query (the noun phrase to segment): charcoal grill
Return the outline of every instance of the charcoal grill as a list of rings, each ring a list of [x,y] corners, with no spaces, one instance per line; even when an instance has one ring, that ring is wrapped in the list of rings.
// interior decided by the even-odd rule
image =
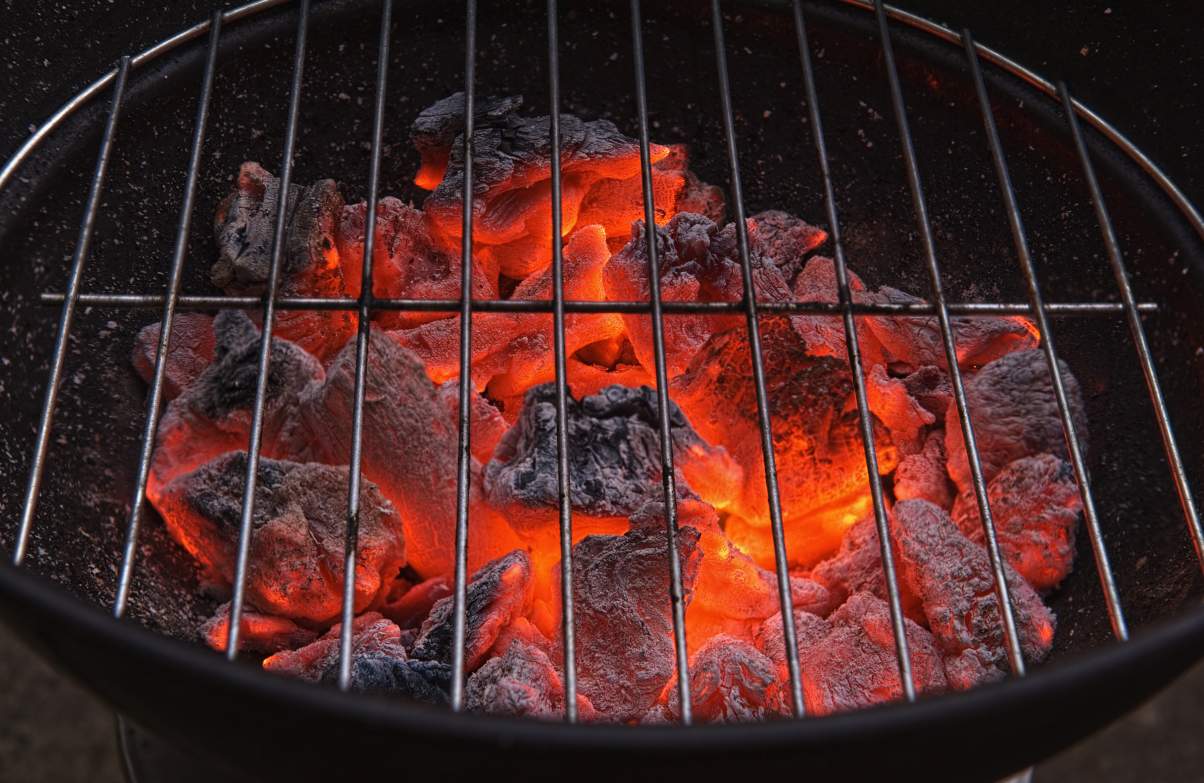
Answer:
[[[1204,536],[1188,477],[1200,467],[1201,422],[1178,417],[1187,435],[1177,440],[1171,410],[1190,411],[1200,387],[1188,371],[1201,332],[1192,322],[1204,276],[1204,219],[1155,164],[1069,92],[972,39],[881,3],[765,3],[732,8],[668,3],[655,17],[694,19],[714,49],[691,60],[714,70],[710,107],[690,102],[705,88],[679,84],[685,109],[660,106],[649,72],[668,34],[645,40],[646,11],[636,0],[596,25],[619,42],[632,70],[621,85],[594,86],[600,111],[634,119],[641,148],[645,216],[653,217],[649,141],[654,121],[691,125],[681,112],[715,113],[695,126],[719,140],[702,163],[727,176],[747,297],[732,303],[660,302],[655,273],[650,302],[589,302],[564,299],[560,244],[553,246],[553,298],[547,301],[382,299],[371,296],[373,233],[365,235],[362,295],[356,299],[278,297],[282,242],[275,242],[267,293],[262,298],[191,293],[206,255],[191,226],[207,205],[206,154],[221,62],[256,60],[246,49],[292,39],[279,176],[286,189],[304,146],[303,98],[339,77],[312,76],[314,41],[330,67],[330,25],[371,25],[377,32],[367,153],[342,151],[336,156],[366,164],[367,225],[372,225],[383,179],[402,169],[386,141],[393,56],[398,47],[394,2],[260,0],[226,11],[118,64],[42,124],[0,172],[0,196],[14,207],[0,223],[6,257],[39,257],[37,227],[70,186],[99,124],[100,148],[88,185],[64,286],[54,271],[4,270],[16,297],[6,317],[30,336],[22,351],[49,364],[49,378],[5,375],[15,414],[4,432],[22,451],[3,466],[14,499],[24,478],[23,502],[5,513],[13,564],[0,570],[0,604],[11,622],[130,716],[177,742],[219,751],[248,769],[305,778],[441,758],[449,771],[504,770],[538,778],[570,763],[578,776],[611,778],[639,752],[638,778],[708,771],[717,761],[759,771],[793,769],[861,777],[882,769],[982,780],[1020,769],[1125,711],[1204,653],[1204,617],[1197,608]],[[638,728],[538,724],[455,714],[463,705],[469,458],[469,348],[473,312],[552,312],[554,321],[567,723],[576,723],[564,331],[565,313],[636,312],[652,318],[659,407],[668,408],[663,320],[684,313],[738,312],[747,320],[795,720],[756,726]],[[452,712],[349,693],[352,599],[363,403],[371,313],[380,310],[443,311],[462,315]],[[841,319],[844,325],[884,567],[905,703],[819,720],[804,715],[759,330],[761,314],[806,313]],[[929,316],[940,326],[1000,605],[1013,680],[965,694],[916,701],[856,329],[865,315]],[[236,664],[275,309],[351,310],[358,321],[343,615],[338,688],[305,687]],[[1084,511],[1089,557],[1053,601],[1063,620],[1053,665],[1026,673],[956,355],[951,316],[1027,314],[1039,327]],[[260,309],[263,327],[226,661],[176,639],[194,614],[186,573],[145,518],[143,500],[163,393],[165,353],[178,309]],[[196,75],[200,79],[177,222],[169,247],[151,242],[141,263],[112,262],[90,277],[97,256],[115,256],[95,241],[126,115],[144,132],[158,124],[144,113],[153,99],[175,100]],[[740,138],[752,136],[761,155],[775,142],[787,157],[753,198],[788,192],[796,203],[823,204],[838,276],[838,303],[758,303],[749,255]],[[519,5],[515,18],[537,20],[524,32],[511,20],[506,49],[544,38],[546,86],[511,72],[524,56],[477,38],[505,15],[467,0],[464,13],[422,7],[414,13],[444,40],[459,39],[469,138],[480,62],[527,92],[544,91],[552,123],[553,236],[560,236],[559,111],[587,103],[579,90],[562,97],[562,20],[599,17],[572,4]],[[989,287],[949,264],[951,238],[932,210],[920,141],[935,136],[932,115],[948,103],[954,125],[974,116],[979,157],[994,177],[975,186],[985,203],[1002,195],[1002,214],[975,204],[970,220],[1008,228],[975,260],[993,265]],[[911,201],[910,216],[843,176],[868,174],[844,153],[830,154],[824,123],[836,103],[846,124],[856,98],[821,89],[825,63],[876,76],[865,91],[888,104],[900,159],[887,157],[904,180],[893,201]],[[845,256],[873,251],[872,219],[915,236],[919,250],[877,270],[879,278],[925,280],[931,305],[853,304]],[[766,59],[791,78],[790,116],[775,132],[757,130],[730,68],[728,33],[746,25],[766,37],[767,56],[733,60],[741,77]],[[1053,225],[1039,214],[1058,196],[1032,193],[1037,215],[1024,212],[1024,182],[1051,160],[1067,174],[1062,191],[1089,199],[1096,236],[1074,233],[1042,251],[1029,235],[1047,239]],[[674,633],[679,672],[688,668],[668,417],[660,419]],[[149,312],[163,319],[154,373],[141,417],[132,383],[109,370]],[[1092,422],[1105,422],[1095,466],[1075,427],[1056,364],[1061,355],[1087,377]],[[68,377],[71,352],[87,351],[76,321],[90,327],[102,312],[116,318],[101,339],[123,346],[81,360],[90,381],[113,384],[102,393]],[[1146,263],[1165,248],[1172,270],[1135,270],[1155,296],[1139,302],[1122,249],[1138,241]],[[1074,243],[1091,241],[1104,277],[1064,261]],[[1102,338],[1119,342],[1125,326],[1137,360],[1093,357]],[[472,220],[464,219],[462,290],[469,290]],[[472,144],[465,146],[465,215],[471,215]],[[677,678],[684,724],[691,723],[688,676]],[[84,411],[97,403],[113,410],[89,430]],[[104,468],[102,488],[84,488],[77,477]],[[240,156],[238,130],[227,129],[219,144]],[[833,44],[855,46],[865,62],[833,52]],[[1006,145],[1010,133],[1031,134],[1032,146]],[[92,557],[112,566],[112,576],[91,571]],[[1060,302],[1045,299],[1053,288],[1075,294]],[[946,275],[969,297],[951,299]],[[134,471],[111,466],[135,452]],[[67,586],[74,596],[50,586],[32,570]],[[1149,410],[1134,409],[1143,383]],[[1119,464],[1111,451],[1134,442]],[[896,61],[896,40],[909,58]]]

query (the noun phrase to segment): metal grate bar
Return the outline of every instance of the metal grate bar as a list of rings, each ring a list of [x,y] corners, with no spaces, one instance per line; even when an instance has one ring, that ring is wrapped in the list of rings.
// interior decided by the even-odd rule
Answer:
[[[363,419],[366,379],[368,364],[373,286],[373,255],[375,248],[375,229],[379,190],[381,156],[386,98],[385,89],[387,79],[392,8],[393,0],[382,0],[375,99],[365,222],[365,232],[361,271],[360,307],[357,313],[356,358],[352,414],[352,435],[348,473],[348,505],[344,556],[343,589],[339,643],[338,687],[345,691],[351,686],[352,630],[354,615],[356,562],[360,516]]]
[[[279,197],[267,288],[264,301],[255,398],[249,438],[246,473],[238,539],[232,599],[230,605],[226,654],[231,661],[237,657],[246,582],[264,415],[267,397],[276,296],[286,237],[287,197],[291,178],[299,115],[309,16],[310,0],[300,0],[287,123],[279,185]]]
[[[459,711],[463,706],[467,599],[467,560],[471,431],[470,412],[471,376],[471,325],[473,305],[471,293],[474,169],[476,29],[477,25],[477,0],[466,0],[465,45],[465,125],[463,135],[464,153],[464,185],[462,211],[463,215],[461,250],[460,343],[457,474],[457,513],[454,547],[453,636],[452,678],[450,699],[453,710]]]
[[[15,565],[20,565],[24,558],[30,532],[32,528],[45,467],[45,460],[74,316],[80,293],[79,289],[89,250],[123,99],[131,60],[126,56],[121,58],[117,68],[108,115],[75,247],[70,275],[57,330],[52,362],[39,421],[36,440],[12,560]]]
[[[1108,255],[1109,263],[1119,289],[1126,318],[1147,385],[1165,451],[1196,555],[1204,569],[1204,532],[1179,450],[1139,310],[1111,219],[1098,181],[1078,124],[1068,86],[1063,82],[1057,86],[1067,117],[1068,126],[1081,162]]]
[[[1040,333],[1040,340],[1049,370],[1069,453],[1081,495],[1085,520],[1113,632],[1118,639],[1128,639],[1128,633],[1114,577],[1104,543],[1081,441],[1076,430],[1060,370],[1051,329],[1042,307],[1043,299],[1017,201],[970,31],[964,30],[962,35],[985,129],[1019,263],[1024,277]],[[990,540],[992,547],[996,546],[995,540]]]
[[[264,300],[262,296],[180,295],[176,307],[191,310],[211,310],[224,308],[253,309],[263,307]],[[373,309],[379,311],[436,312],[459,312],[463,305],[459,299],[417,299],[373,298]],[[164,301],[162,294],[79,294],[78,301],[82,305],[128,309],[161,307]],[[565,313],[590,313],[651,314],[651,305],[645,301],[564,300]],[[276,308],[282,310],[353,311],[358,309],[358,300],[344,297],[276,297]],[[1007,315],[1030,315],[1033,311],[1028,303],[963,303],[946,303],[946,310],[952,315],[975,317]],[[1123,315],[1124,304],[1107,302],[1056,302],[1045,304],[1045,310],[1051,317]],[[743,313],[747,305],[740,301],[663,301],[660,307],[665,314],[710,314]],[[758,302],[758,311],[767,314],[775,313],[841,316],[844,308],[838,303],[816,302]],[[933,316],[937,308],[927,303],[854,303],[852,309],[855,315]],[[474,300],[471,307],[479,312],[551,313],[555,304],[549,300]],[[66,298],[63,293],[42,293],[42,305],[62,304]],[[1156,302],[1137,303],[1139,312],[1152,313],[1160,310]]]
[[[557,464],[561,565],[562,634],[564,647],[565,707],[567,720],[574,723],[577,718],[576,689],[575,638],[572,586],[572,522],[567,431],[567,361],[565,344],[562,235],[561,171],[558,6],[557,0],[547,0],[549,91],[550,95],[552,263],[557,442]]]
[[[739,252],[741,260],[744,296],[759,424],[775,558],[775,572],[777,580],[790,679],[791,697],[795,717],[802,717],[805,712],[790,587],[772,432],[772,426],[761,347],[758,313],[743,200],[732,104],[726,57],[722,13],[719,0],[711,0],[712,25],[726,143],[731,177],[731,186]]]
[[[793,11],[810,119],[824,190],[826,213],[832,239],[838,298],[842,307],[848,360],[852,372],[881,557],[886,584],[902,691],[909,702],[916,699],[916,687],[913,675],[888,518],[876,452],[872,415],[869,406],[856,322],[852,308],[853,300],[849,285],[849,275],[843,248],[828,154],[825,141],[810,50],[801,3],[794,0]]]
[[[670,415],[669,385],[664,338],[663,308],[661,300],[654,197],[650,152],[650,137],[640,0],[631,0],[630,9],[635,80],[635,91],[638,115],[645,231],[648,253],[649,297],[653,335],[657,403],[666,527],[670,568],[670,592],[678,681],[678,691],[682,723],[688,725],[693,721],[685,621],[685,611],[680,554],[677,547],[678,522],[676,500],[676,486]]]
[[[113,607],[114,616],[120,618],[124,614],[134,573],[138,533],[145,502],[145,492],[155,445],[164,384],[167,354],[170,344],[176,307],[187,254],[192,215],[211,98],[214,82],[222,20],[222,11],[215,11],[211,17],[208,49],[194,126],[192,144],[169,278],[164,300],[153,377],[148,394],[147,410],[143,430],[136,482],[131,501],[126,537]]]
[[[1019,676],[1026,672],[1003,560],[1000,554],[972,421],[968,409],[963,380],[957,359],[956,342],[945,301],[940,268],[937,258],[897,68],[894,57],[887,20],[881,0],[875,0],[875,9],[885,62],[915,213],[923,244],[933,298],[942,335],[949,372],[978,508],[986,535],[995,591],[1000,608],[1009,663],[1013,673]]]

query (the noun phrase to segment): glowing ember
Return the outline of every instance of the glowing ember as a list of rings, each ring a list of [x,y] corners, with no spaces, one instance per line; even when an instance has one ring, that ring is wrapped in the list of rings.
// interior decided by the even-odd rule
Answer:
[[[680,719],[651,320],[645,314],[574,313],[565,318],[569,490],[579,716],[586,721],[661,723]],[[791,714],[788,668],[749,339],[742,314],[666,316],[665,333],[689,675],[696,721],[761,721]],[[446,704],[452,675],[460,328],[455,312],[377,311],[367,356],[351,665],[352,687]],[[494,311],[474,315],[471,372],[465,706],[479,712],[557,720],[565,709],[552,314]],[[759,320],[789,571],[805,708],[825,715],[901,698],[894,635],[842,322],[827,315],[771,315]],[[997,679],[1008,669],[1000,616],[937,324],[928,317],[863,316],[860,335],[879,470],[883,476],[914,682],[923,695]],[[290,311],[276,315],[240,651],[265,656],[263,668],[316,682],[336,677],[356,352],[353,313]],[[217,215],[214,283],[228,292],[261,293],[267,279],[276,209],[288,209],[280,292],[300,296],[358,296],[366,231],[375,231],[374,293],[377,297],[456,300],[461,294],[464,96],[454,95],[421,112],[410,133],[422,161],[414,182],[431,193],[420,208],[382,197],[372,228],[363,203],[347,205],[332,179],[288,190],[256,163],[246,163]],[[692,174],[684,145],[652,145],[654,226],[645,225],[638,144],[607,121],[562,116],[564,292],[568,300],[646,300],[650,290],[647,239],[657,243],[661,293],[668,302],[740,302],[745,295],[735,224],[724,222],[724,195]],[[1040,599],[1071,571],[1080,506],[1036,329],[1022,318],[964,317],[953,323],[1024,655],[1039,662],[1052,646],[1055,620]],[[244,313],[180,314],[166,359],[167,398],[147,493],[172,535],[203,567],[211,589],[224,600],[230,594],[260,339],[259,326]],[[546,301],[552,297],[548,118],[522,115],[520,97],[477,100],[472,297]],[[751,272],[759,301],[836,302],[834,263],[820,254],[827,232],[783,211],[766,211],[748,219]],[[855,302],[912,305],[922,299],[850,276]],[[137,336],[133,364],[145,379],[152,373],[159,326],[151,323]],[[229,636],[227,603],[199,631],[208,645],[222,649]],[[1061,371],[1081,432],[1086,430],[1078,386],[1065,366]]]

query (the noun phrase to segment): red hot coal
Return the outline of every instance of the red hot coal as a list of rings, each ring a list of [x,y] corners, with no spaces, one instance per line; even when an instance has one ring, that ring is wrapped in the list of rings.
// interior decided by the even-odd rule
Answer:
[[[679,719],[652,329],[648,315],[571,313],[565,317],[568,452],[579,716],[586,721],[660,723]],[[665,332],[681,561],[693,713],[701,721],[762,721],[791,714],[790,691],[747,331],[739,314],[667,316]],[[377,312],[368,348],[351,660],[352,688],[445,704],[451,678],[460,316],[446,312]],[[465,707],[476,712],[558,719],[564,710],[553,319],[550,313],[482,312],[473,321]],[[901,698],[892,625],[843,326],[823,315],[765,315],[761,327],[803,694],[809,714],[829,714]],[[935,319],[876,315],[861,317],[860,339],[915,684],[922,696],[1002,678],[1007,664],[1000,612]],[[275,321],[240,650],[271,671],[319,682],[337,678],[347,483],[356,356],[354,315],[340,311],[285,311]],[[277,210],[286,210],[280,295],[357,297],[366,231],[375,231],[373,292],[378,298],[460,298],[464,99],[458,93],[421,112],[410,133],[422,161],[414,182],[431,193],[420,208],[384,197],[369,228],[364,203],[347,204],[333,179],[287,189],[257,163],[246,162],[216,215],[213,284],[227,293],[258,294],[266,289]],[[724,193],[692,174],[685,146],[651,145],[655,226],[645,225],[638,144],[607,121],[561,116],[564,295],[572,300],[647,300],[650,244],[656,244],[661,297],[672,302],[739,302],[745,296],[735,225],[725,221]],[[1024,657],[1039,662],[1051,648],[1056,621],[1042,600],[1072,569],[1080,508],[1036,328],[1020,317],[955,318],[953,324]],[[255,319],[241,312],[179,315],[166,361],[167,396],[147,494],[175,540],[198,562],[217,603],[230,595],[261,331]],[[477,108],[471,295],[479,299],[551,299],[549,118],[525,115],[520,97],[482,100]],[[825,230],[779,210],[747,218],[752,277],[759,302],[836,302],[835,277]],[[853,301],[869,304],[921,302],[913,294],[851,276]],[[139,334],[132,360],[144,377],[151,373],[159,324]],[[199,631],[217,649],[229,638],[226,604]],[[1062,374],[1080,432],[1086,431],[1080,390],[1066,367]]]

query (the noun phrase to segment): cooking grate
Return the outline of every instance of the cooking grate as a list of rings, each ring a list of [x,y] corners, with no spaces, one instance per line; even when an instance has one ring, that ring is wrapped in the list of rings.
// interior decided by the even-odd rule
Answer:
[[[455,710],[463,707],[469,473],[469,347],[473,312],[553,313],[566,719],[576,720],[576,680],[571,585],[572,512],[568,495],[564,314],[591,312],[644,314],[652,318],[658,404],[661,411],[669,406],[662,317],[673,313],[744,313],[750,348],[794,715],[803,717],[802,692],[758,319],[762,314],[804,313],[842,318],[864,446],[901,680],[908,701],[916,699],[878,468],[855,317],[865,315],[936,317],[948,363],[1014,675],[1024,675],[1024,664],[957,359],[951,316],[1026,314],[1038,321],[1112,632],[1120,641],[1128,638],[1126,619],[1101,531],[1081,441],[1075,429],[1057,365],[1050,316],[1124,315],[1132,335],[1194,551],[1204,567],[1204,536],[1163,396],[1140,314],[1157,308],[1136,302],[1119,245],[1078,124],[1077,113],[1121,145],[1166,191],[1198,228],[1203,225],[1192,207],[1152,164],[1094,114],[1073,99],[1064,83],[1057,88],[1122,302],[1045,303],[1037,277],[980,66],[980,59],[1008,69],[1049,94],[1055,89],[1048,83],[972,40],[882,4],[846,0],[875,14],[909,188],[930,284],[932,304],[860,305],[852,302],[804,12],[799,0],[792,0],[793,23],[836,263],[838,301],[835,303],[758,303],[750,263],[720,0],[710,0],[721,108],[745,295],[741,302],[660,302],[656,248],[649,231],[650,302],[589,302],[564,300],[560,241],[553,240],[553,300],[384,299],[371,295],[373,231],[366,232],[360,298],[309,298],[275,296],[283,254],[284,210],[277,215],[267,291],[262,297],[184,296],[179,294],[223,25],[287,3],[286,0],[261,0],[228,10],[136,56],[128,57],[52,116],[0,172],[1,191],[22,162],[61,121],[106,89],[111,90],[106,125],[72,259],[66,292],[43,294],[43,303],[62,304],[48,380],[14,549],[15,564],[26,556],[73,322],[78,304],[163,309],[136,478],[112,614],[125,614],[135,567],[143,501],[163,394],[165,359],[176,309],[262,308],[263,324],[226,653],[237,656],[275,309],[354,311],[358,317],[338,686],[350,687],[350,643],[367,349],[373,311],[459,312],[461,328],[452,701]],[[946,299],[889,28],[889,16],[964,46],[1028,298],[1028,303],[953,303]],[[80,289],[130,71],[184,43],[208,33],[208,45],[169,282],[163,295],[84,293]],[[671,596],[682,722],[690,722],[682,573],[676,544],[676,499],[668,417],[659,417],[670,570]],[[466,0],[465,87],[466,103],[462,292],[468,291],[471,271],[473,153],[472,132],[476,66],[477,0]],[[366,223],[373,226],[378,199],[392,0],[382,0]],[[640,0],[629,0],[633,62],[646,222],[653,221],[649,130]],[[298,126],[311,0],[297,0],[298,16],[280,182],[283,193],[290,183]],[[552,237],[560,237],[559,107],[559,18],[557,0],[547,0],[548,61],[552,147]]]

